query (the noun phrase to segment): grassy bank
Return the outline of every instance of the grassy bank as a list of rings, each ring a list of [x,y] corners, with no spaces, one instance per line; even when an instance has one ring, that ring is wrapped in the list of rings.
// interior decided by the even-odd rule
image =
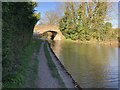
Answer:
[[[46,56],[48,61],[48,65],[52,72],[52,76],[58,79],[58,80],[61,86],[62,85],[65,89],[65,87],[64,83],[59,74],[57,68],[50,55],[50,52],[49,52],[47,44],[44,45],[45,56]]]
[[[120,42],[119,44],[118,40],[105,41],[97,41],[93,40],[89,41],[84,41],[74,40],[68,39],[64,39],[64,41],[72,42],[76,43],[87,44],[95,44],[106,45],[116,47],[120,46]]]
[[[35,82],[37,75],[38,64],[37,55],[39,50],[40,44],[42,41],[35,39],[34,38],[26,48],[25,47],[21,56],[21,58],[19,64],[19,66],[15,66],[19,68],[18,69],[16,73],[16,74],[11,75],[10,80],[11,81],[7,81],[6,83],[3,83],[3,88],[20,88],[31,87],[35,87]]]

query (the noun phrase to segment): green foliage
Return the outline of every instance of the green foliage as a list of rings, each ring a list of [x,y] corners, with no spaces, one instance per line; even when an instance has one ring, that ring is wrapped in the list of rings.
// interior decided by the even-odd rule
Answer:
[[[4,83],[3,84],[3,88],[16,88],[21,87],[19,88],[24,87],[25,87],[27,79],[30,78],[31,78],[32,82],[31,87],[35,84],[34,81],[36,79],[37,71],[36,71],[38,67],[38,61],[36,56],[33,60],[32,57],[33,57],[33,53],[39,54],[38,53],[39,48],[41,41],[39,40],[33,39],[30,43],[23,51],[21,55],[21,60],[19,64],[20,64],[19,68],[16,72],[16,74],[9,75],[11,76],[9,78],[10,80]],[[32,74],[29,76],[28,78],[28,74]],[[29,83],[30,85],[30,82]]]
[[[37,4],[33,2],[3,2],[2,5],[2,23],[3,27],[2,25],[2,49],[3,53],[2,56],[3,74],[2,79],[3,85],[8,82],[12,82],[13,77],[14,79],[13,75],[16,75],[18,70],[21,65],[21,61],[20,59],[22,50],[28,45],[31,40],[33,32],[34,25],[35,25],[39,18],[38,16],[37,18],[34,12],[34,9]]]
[[[109,40],[113,37],[113,36],[112,32],[113,33],[116,31],[111,32],[112,26],[113,25],[109,22],[105,22],[105,20],[107,17],[108,6],[107,2],[82,2],[80,3],[78,8],[76,10],[76,7],[74,3],[72,1],[71,3],[67,3],[66,5],[66,9],[63,17],[61,18],[59,23],[60,29],[63,35],[67,38],[69,38],[73,40],[79,40],[83,41],[85,40],[87,41],[92,40],[94,39],[98,41]]]

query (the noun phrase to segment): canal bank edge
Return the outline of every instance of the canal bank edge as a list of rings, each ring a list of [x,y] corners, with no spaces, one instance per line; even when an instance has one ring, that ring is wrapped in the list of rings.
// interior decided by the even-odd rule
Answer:
[[[48,47],[56,59],[59,63],[59,64],[66,73],[71,79],[73,83],[75,88],[79,90],[83,90],[82,89],[79,85],[74,79],[71,74],[70,74],[62,63],[56,55],[52,49],[49,42],[47,41],[46,41],[48,45]]]
[[[68,41],[76,43],[87,44],[95,44],[109,46],[116,47],[120,47],[120,40],[112,41],[93,41],[95,40],[91,41],[83,41],[75,40],[65,39],[65,41]]]

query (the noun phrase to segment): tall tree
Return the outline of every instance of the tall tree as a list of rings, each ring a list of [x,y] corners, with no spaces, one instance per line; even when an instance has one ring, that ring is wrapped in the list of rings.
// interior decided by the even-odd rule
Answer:
[[[20,61],[20,57],[23,49],[30,41],[32,37],[34,27],[36,23],[39,19],[40,18],[39,14],[35,14],[34,12],[34,8],[35,8],[37,4],[33,2],[3,2],[2,5],[2,23],[3,23],[2,30],[2,48],[2,60],[3,70],[2,81],[4,86],[6,82],[7,84],[7,81],[12,82],[12,80],[15,76],[14,77],[11,75],[16,75],[16,73],[19,67],[16,67],[21,65]]]
[[[60,30],[64,33],[66,37],[74,40],[78,39],[81,40],[92,40],[94,38],[99,41],[103,39],[101,38],[104,38],[105,34],[104,32],[106,23],[105,22],[106,16],[107,18],[108,7],[108,3],[106,2],[82,2],[80,3],[78,8],[76,8],[76,5],[72,2],[73,3],[68,3],[66,4],[66,8],[68,15],[65,14],[63,18],[61,20],[62,22],[65,17],[67,18],[67,24],[66,22],[64,23],[64,22],[60,23]],[[61,28],[62,26],[63,28],[65,23],[66,26],[65,29]],[[66,30],[66,34],[65,32]]]

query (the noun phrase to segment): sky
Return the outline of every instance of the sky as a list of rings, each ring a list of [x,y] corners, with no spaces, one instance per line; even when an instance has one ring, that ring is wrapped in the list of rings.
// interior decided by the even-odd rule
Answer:
[[[51,10],[55,10],[58,6],[60,3],[61,2],[39,2],[37,1],[39,0],[34,0],[38,2],[38,4],[39,5],[35,8],[36,12],[40,12],[41,16],[41,18],[44,17],[44,13],[47,11]],[[111,22],[113,26],[113,28],[117,28],[118,26],[118,3],[116,2],[113,7],[114,7],[114,8],[113,12],[110,12],[111,17],[112,15],[112,20],[109,20],[109,22]],[[116,0],[114,0],[114,1],[115,1]],[[120,4],[120,3],[119,2],[119,4]],[[120,5],[119,6],[120,8]]]
[[[39,2],[38,5],[39,6],[34,9],[38,11],[36,12],[40,12],[41,13],[41,17],[45,16],[44,15],[44,12],[51,10],[55,10],[60,3],[58,2]]]

